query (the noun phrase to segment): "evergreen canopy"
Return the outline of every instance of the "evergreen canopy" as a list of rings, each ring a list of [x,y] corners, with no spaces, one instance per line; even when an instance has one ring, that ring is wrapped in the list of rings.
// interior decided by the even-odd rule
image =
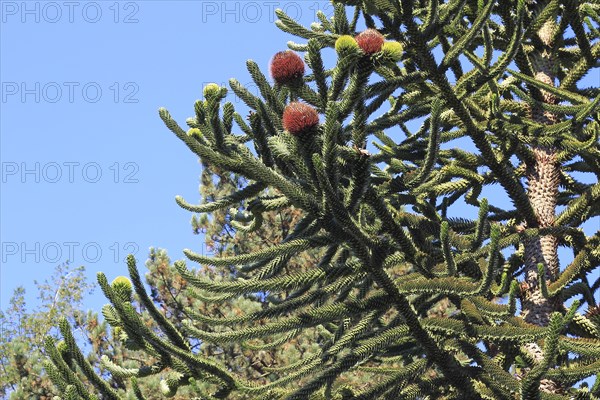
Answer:
[[[336,2],[332,19],[318,12],[319,21],[306,28],[278,10],[277,27],[302,39],[287,46],[305,57],[308,72],[289,54],[277,56],[274,85],[255,62],[247,61],[248,70],[261,95],[255,96],[234,78],[228,84],[252,111],[246,120],[225,97],[228,89],[209,84],[185,130],[162,108],[159,113],[166,125],[208,167],[245,177],[246,184],[221,198],[195,206],[178,197],[177,204],[196,214],[227,210],[238,233],[259,230],[266,213],[295,209],[302,214],[279,243],[256,251],[215,258],[184,249],[189,261],[227,272],[226,279],[213,279],[189,269],[184,261],[175,262],[175,269],[192,288],[188,295],[215,305],[237,298],[266,294],[262,308],[240,315],[207,315],[190,308],[184,321],[169,320],[147,295],[132,256],[127,261],[133,289],[159,329],[149,329],[124,293],[99,273],[98,282],[111,304],[103,310],[108,323],[122,330],[130,342],[159,361],[128,370],[104,359],[110,373],[132,379],[136,399],[152,398],[135,387],[135,380],[151,374],[170,373],[163,383],[163,395],[173,395],[182,384],[198,390],[198,398],[297,399],[477,399],[600,398],[600,379],[590,388],[575,383],[600,373],[600,309],[595,300],[600,280],[590,278],[600,263],[600,231],[586,236],[581,225],[600,215],[600,88],[577,86],[588,72],[598,73],[600,5],[597,1],[352,0]],[[314,332],[318,346],[298,356],[297,362],[264,366],[267,383],[247,380],[190,346],[191,340],[218,347],[237,342],[254,351],[287,346],[305,332]],[[65,321],[60,327],[67,345],[58,350],[49,338],[47,372],[68,399],[122,399],[122,393],[108,386],[84,360]],[[508,210],[481,195],[490,185],[499,185],[511,202]],[[317,255],[315,264],[289,269],[290,262],[307,251]],[[477,151],[440,146],[461,137],[471,140]],[[479,209],[475,220],[455,215],[461,202]],[[572,249],[574,260],[566,265],[559,263],[558,245]],[[336,48],[336,65],[326,65],[321,54],[325,48]],[[97,389],[92,395],[82,383],[83,376]],[[370,32],[356,30],[362,20]],[[374,144],[375,152],[366,151],[368,142]],[[352,380],[359,372],[369,379]]]

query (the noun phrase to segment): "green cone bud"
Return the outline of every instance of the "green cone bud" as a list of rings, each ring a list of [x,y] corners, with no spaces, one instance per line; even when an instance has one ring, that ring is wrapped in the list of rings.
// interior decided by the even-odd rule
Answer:
[[[205,86],[203,90],[203,94],[206,99],[210,99],[218,97],[223,95],[222,91],[227,92],[227,89],[219,86],[218,84],[214,83],[210,83]]]
[[[349,35],[342,35],[336,40],[335,45],[336,52],[339,54],[345,54],[354,51],[358,50],[359,46],[355,38]]]
[[[385,42],[382,47],[381,51],[385,57],[390,59],[395,62],[400,61],[403,53],[403,45],[396,41],[391,41],[389,42]]]
[[[132,286],[131,282],[127,277],[123,276],[118,276],[112,281],[111,286],[116,293],[123,301],[130,302],[132,299]]]

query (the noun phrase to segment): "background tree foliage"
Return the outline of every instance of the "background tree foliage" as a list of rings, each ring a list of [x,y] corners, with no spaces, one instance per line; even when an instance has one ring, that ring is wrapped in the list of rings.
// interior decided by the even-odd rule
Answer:
[[[583,76],[598,68],[600,5],[590,1],[351,0],[336,2],[332,19],[318,13],[319,21],[306,29],[278,9],[278,27],[304,40],[287,46],[304,55],[309,74],[292,51],[275,57],[271,66],[272,84],[253,60],[246,66],[261,95],[255,96],[233,78],[229,87],[252,111],[245,119],[225,97],[228,89],[207,84],[185,132],[164,108],[159,111],[165,125],[203,161],[203,187],[216,188],[215,197],[205,196],[197,206],[177,197],[178,204],[191,212],[210,215],[192,220],[196,229],[203,230],[208,220],[228,222],[232,228],[207,231],[213,255],[185,249],[186,258],[202,266],[196,271],[180,260],[172,264],[177,273],[147,294],[133,257],[128,258],[129,281],[109,282],[103,273],[97,279],[109,302],[102,311],[128,348],[147,354],[138,361],[103,358],[103,366],[121,381],[130,380],[136,399],[152,398],[137,384],[149,376],[161,376],[160,391],[167,397],[188,390],[198,398],[372,399],[377,398],[484,399],[599,398],[600,379],[590,388],[576,383],[600,372],[600,310],[595,299],[600,283],[592,274],[600,264],[600,231],[588,236],[581,226],[600,215],[600,114],[600,88],[577,86]],[[59,322],[65,345],[57,346],[51,337],[45,343],[50,359],[45,368],[64,398],[122,398],[124,394],[97,375],[78,350],[67,321]],[[492,184],[501,188],[510,203],[501,204],[483,195]],[[574,260],[561,266],[557,247],[571,248]],[[171,263],[158,252],[149,261],[165,271]],[[460,203],[476,208],[477,219],[458,214]],[[455,139],[470,139],[475,151],[451,146]],[[322,52],[329,47],[337,51],[333,65],[326,65]],[[266,240],[263,230],[276,231],[274,239]],[[171,311],[156,305],[171,303]],[[134,290],[141,307],[132,302]]]
[[[22,286],[15,289],[6,310],[0,310],[0,325],[2,332],[0,339],[0,395],[6,398],[23,399],[51,399],[58,393],[46,376],[44,376],[43,362],[46,358],[44,348],[44,341],[47,334],[57,338],[59,334],[57,327],[60,319],[66,317],[79,334],[86,331],[99,338],[106,334],[107,325],[99,323],[96,315],[82,311],[82,300],[86,293],[91,291],[93,285],[86,281],[83,267],[74,268],[67,263],[56,267],[51,277],[41,282],[36,282],[38,305],[32,309],[28,308],[25,299],[25,291]],[[105,349],[95,345],[90,356],[97,358],[98,352]]]

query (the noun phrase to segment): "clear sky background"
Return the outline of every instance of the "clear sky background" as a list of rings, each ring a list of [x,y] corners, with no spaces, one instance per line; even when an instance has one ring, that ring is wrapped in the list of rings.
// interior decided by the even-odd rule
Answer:
[[[1,1],[0,59],[1,103],[1,234],[0,308],[5,309],[14,288],[22,284],[28,292],[29,306],[35,297],[33,280],[47,278],[57,265],[69,260],[74,265],[85,265],[90,280],[95,281],[96,271],[105,271],[109,280],[118,275],[126,275],[125,255],[135,253],[143,274],[149,246],[166,248],[173,260],[183,258],[182,249],[187,248],[202,251],[204,238],[192,234],[190,213],[176,206],[174,199],[179,194],[193,204],[199,200],[198,188],[200,168],[197,158],[162,123],[156,110],[165,106],[181,126],[192,115],[195,100],[201,98],[204,85],[210,82],[225,84],[232,76],[255,91],[244,62],[253,58],[267,74],[268,63],[274,52],[286,49],[287,40],[299,40],[275,27],[275,8],[282,8],[292,17],[307,25],[316,20],[316,9],[332,15],[332,7],[328,1],[167,1],[149,0],[81,2]],[[106,300],[97,289],[84,303],[98,312]],[[586,233],[592,235],[600,226],[597,219],[585,225]],[[455,215],[473,216],[477,211],[470,207],[453,211]],[[599,85],[600,75],[586,77],[586,85]],[[242,101],[230,94],[229,99],[240,108]],[[562,266],[573,258],[563,251]]]

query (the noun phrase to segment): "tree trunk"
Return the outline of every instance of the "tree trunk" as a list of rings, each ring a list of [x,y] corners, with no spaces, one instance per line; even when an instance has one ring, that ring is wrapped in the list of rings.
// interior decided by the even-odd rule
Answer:
[[[522,313],[525,320],[530,323],[540,326],[548,326],[550,314],[558,308],[558,304],[554,301],[543,297],[540,289],[537,265],[541,262],[544,266],[545,276],[548,283],[556,278],[559,271],[559,265],[557,252],[558,242],[556,237],[551,235],[544,235],[525,240],[525,278],[526,288],[522,304]],[[559,166],[556,160],[557,153],[555,148],[533,145],[532,150],[535,159],[532,165],[527,165],[526,175],[528,186],[528,196],[535,211],[539,229],[552,226],[554,222],[559,180]],[[536,79],[550,85],[554,85],[553,61],[552,56],[552,37],[557,24],[552,19],[545,23],[538,33],[539,38],[543,44],[543,48],[537,53],[533,55],[533,61]],[[557,122],[557,116],[536,106],[532,111],[532,117],[537,122],[545,124],[553,124]],[[541,361],[543,357],[543,349],[536,343],[531,343],[526,346],[528,352],[535,361]],[[560,388],[555,382],[547,380],[541,380],[541,391],[560,394]],[[543,90],[542,97],[545,103],[556,104],[556,96]]]

